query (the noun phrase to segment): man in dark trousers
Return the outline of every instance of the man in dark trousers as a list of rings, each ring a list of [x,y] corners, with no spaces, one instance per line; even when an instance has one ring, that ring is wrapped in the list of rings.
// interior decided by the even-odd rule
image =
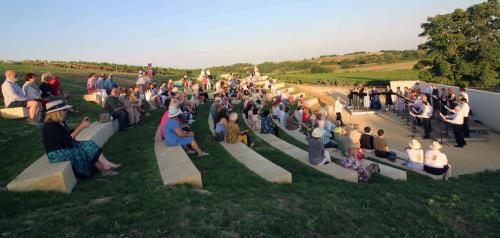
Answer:
[[[465,97],[461,97],[459,101],[460,101],[459,107],[460,105],[462,112],[462,113],[464,117],[463,128],[464,136],[465,138],[469,138],[470,137],[469,122],[470,107]]]
[[[433,114],[433,109],[428,100],[427,96],[423,96],[422,99],[422,103],[421,112],[418,116],[412,113],[411,114],[416,117],[421,118],[423,123],[425,135],[424,135],[423,139],[430,139],[430,134],[432,130],[431,127],[431,118]]]
[[[455,106],[454,110],[454,115],[452,116],[445,116],[441,114],[442,118],[447,122],[451,123],[453,126],[455,139],[457,143],[458,144],[454,147],[463,148],[466,143],[464,139],[463,130],[464,117],[462,112],[460,106]]]

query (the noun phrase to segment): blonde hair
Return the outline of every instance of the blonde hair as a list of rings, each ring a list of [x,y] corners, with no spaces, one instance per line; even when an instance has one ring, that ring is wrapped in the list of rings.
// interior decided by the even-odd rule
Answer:
[[[44,119],[44,123],[59,122],[63,122],[65,119],[66,114],[64,110],[58,110],[60,111],[51,112],[46,114]]]

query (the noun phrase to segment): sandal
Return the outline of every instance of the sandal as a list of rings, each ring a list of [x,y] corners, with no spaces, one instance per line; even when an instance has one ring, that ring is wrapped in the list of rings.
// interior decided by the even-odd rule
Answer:
[[[201,157],[210,155],[209,154],[209,153],[202,151],[198,156]]]

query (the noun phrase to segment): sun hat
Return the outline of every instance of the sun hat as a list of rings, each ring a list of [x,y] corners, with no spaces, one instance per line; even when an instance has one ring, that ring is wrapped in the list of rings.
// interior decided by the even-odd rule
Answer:
[[[435,141],[433,141],[433,142],[429,147],[431,148],[429,149],[438,150],[442,148],[442,146],[439,142]]]
[[[169,112],[168,117],[171,118],[175,117],[181,114],[182,112],[179,108],[175,106],[171,106],[170,108],[169,106]]]
[[[54,112],[67,109],[70,108],[72,108],[72,105],[68,105],[62,100],[53,100],[55,101],[51,101],[46,104],[46,110],[45,114]]]
[[[415,139],[414,140],[413,138],[409,144],[410,147],[414,149],[421,149],[421,145],[419,141]]]
[[[238,118],[238,114],[233,112],[234,113],[230,113],[229,118],[230,121],[236,121]]]
[[[312,133],[312,136],[316,138],[321,138],[323,136],[324,132],[324,130],[318,127],[319,128],[315,128]]]
[[[215,99],[213,100],[217,101],[221,101],[221,97],[215,97]]]

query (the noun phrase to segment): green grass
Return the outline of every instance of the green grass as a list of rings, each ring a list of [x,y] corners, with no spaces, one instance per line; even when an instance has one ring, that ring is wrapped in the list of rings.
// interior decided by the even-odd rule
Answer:
[[[276,78],[290,83],[323,84],[330,85],[336,82],[340,85],[347,84],[362,83],[368,85],[388,85],[390,80],[418,80],[418,71],[412,70],[396,70],[394,71],[361,71],[330,73],[316,73],[318,74],[307,73],[287,74],[277,75]]]
[[[498,236],[500,229],[500,191],[500,172],[488,172],[452,179],[448,182],[434,181],[421,176],[409,175],[408,181],[395,181],[379,176],[370,184],[351,184],[320,173],[276,150],[252,134],[252,138],[257,144],[256,151],[293,174],[293,185],[279,185],[266,182],[229,155],[219,144],[211,139],[207,122],[209,104],[201,107],[192,128],[196,133],[196,139],[211,156],[191,158],[202,174],[204,189],[200,190],[185,186],[164,187],[162,183],[153,150],[153,138],[162,112],[156,111],[140,126],[114,135],[103,148],[104,154],[113,161],[124,164],[118,176],[109,178],[98,177],[79,182],[71,194],[47,193],[39,192],[15,193],[0,189],[0,235],[14,237],[62,237],[67,236],[90,237],[248,237],[321,237],[325,236],[372,237],[489,237]],[[43,153],[40,130],[27,125],[24,121],[0,119],[0,187],[4,187],[14,177]],[[83,86],[88,72],[59,72],[63,85],[74,94],[73,104],[81,111],[71,116],[70,121],[73,126],[84,115],[98,116],[99,107],[82,101]],[[40,73],[37,68],[29,69],[17,69],[21,72],[28,70]]]

